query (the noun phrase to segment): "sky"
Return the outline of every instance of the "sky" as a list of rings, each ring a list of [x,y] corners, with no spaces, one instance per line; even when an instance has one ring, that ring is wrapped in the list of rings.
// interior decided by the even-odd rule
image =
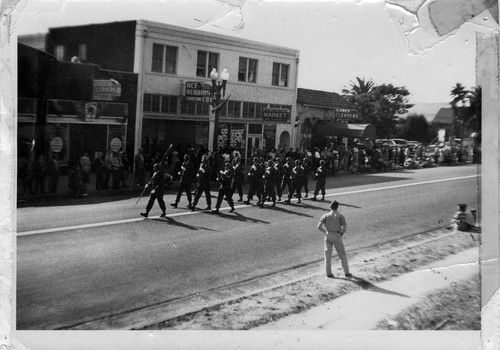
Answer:
[[[300,50],[298,87],[340,93],[359,77],[377,84],[389,84],[406,87],[410,92],[410,103],[449,103],[451,90],[456,83],[469,87],[475,86],[475,42],[476,32],[486,32],[496,25],[486,12],[476,17],[472,23],[466,23],[446,37],[440,37],[433,33],[425,8],[415,14],[380,0],[269,1],[223,0],[22,0],[15,7],[15,19],[12,23],[12,32],[18,35],[44,33],[51,27],[67,26],[138,19],[142,19],[213,32]],[[413,0],[420,4],[426,0]]]

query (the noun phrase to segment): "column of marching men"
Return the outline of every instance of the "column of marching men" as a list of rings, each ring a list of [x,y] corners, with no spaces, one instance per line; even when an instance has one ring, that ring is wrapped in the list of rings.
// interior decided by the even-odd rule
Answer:
[[[203,155],[198,169],[195,169],[190,157],[186,154],[178,172],[179,184],[175,200],[170,206],[177,208],[184,192],[189,203],[185,206],[192,211],[197,210],[197,206],[202,196],[205,195],[206,206],[204,210],[218,214],[224,198],[230,206],[230,213],[235,211],[233,197],[236,193],[239,197],[237,201],[249,205],[255,200],[255,204],[261,208],[272,208],[285,197],[284,203],[290,203],[293,197],[297,197],[297,202],[301,203],[303,192],[305,198],[309,197],[309,175],[314,171],[315,188],[311,200],[316,200],[320,193],[323,201],[326,193],[325,187],[328,170],[325,160],[321,159],[317,168],[313,169],[310,161],[307,157],[302,160],[286,157],[283,162],[278,156],[274,159],[266,160],[262,157],[253,157],[251,166],[245,175],[245,170],[240,157],[235,158],[233,162],[224,161],[222,166],[216,166],[217,170],[212,169],[207,155]],[[146,209],[142,216],[147,217],[156,199],[157,200],[164,216],[163,186],[159,186],[160,180],[171,176],[165,172],[165,163],[155,163],[154,172],[145,188],[151,189],[150,196]],[[212,211],[211,180],[216,170],[217,199],[215,207]],[[245,201],[243,187],[246,174],[248,184],[248,190]],[[194,178],[196,182],[196,188],[192,194],[192,184]],[[265,202],[272,203],[266,207]],[[283,195],[287,189],[286,197]]]

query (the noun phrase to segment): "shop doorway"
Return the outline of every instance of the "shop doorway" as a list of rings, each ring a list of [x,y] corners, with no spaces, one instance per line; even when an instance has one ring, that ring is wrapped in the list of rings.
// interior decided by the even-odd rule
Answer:
[[[247,142],[247,159],[251,159],[252,156],[256,148],[262,149],[262,136],[260,135],[248,135]]]
[[[279,141],[279,144],[287,150],[290,148],[290,135],[288,131],[285,131],[281,133]]]

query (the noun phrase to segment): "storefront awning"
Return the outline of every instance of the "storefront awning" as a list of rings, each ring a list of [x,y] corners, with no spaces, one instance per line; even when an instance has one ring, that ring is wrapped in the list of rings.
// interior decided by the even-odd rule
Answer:
[[[375,127],[371,124],[352,124],[340,123],[332,121],[326,121],[322,120],[317,123],[316,134],[320,136],[335,136],[340,137],[364,138],[376,139],[376,132]]]

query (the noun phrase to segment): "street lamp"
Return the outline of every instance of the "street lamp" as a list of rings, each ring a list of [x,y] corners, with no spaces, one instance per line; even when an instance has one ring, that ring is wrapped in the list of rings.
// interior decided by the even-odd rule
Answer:
[[[220,110],[223,104],[221,101],[221,97],[224,98],[225,96],[226,84],[229,77],[229,73],[225,67],[219,77],[219,74],[215,68],[213,68],[210,74],[210,77],[212,81],[212,88],[211,92],[212,104],[213,109],[215,118],[214,119],[214,130],[213,147],[212,151],[215,153],[217,149],[218,141],[218,127],[220,114]]]

